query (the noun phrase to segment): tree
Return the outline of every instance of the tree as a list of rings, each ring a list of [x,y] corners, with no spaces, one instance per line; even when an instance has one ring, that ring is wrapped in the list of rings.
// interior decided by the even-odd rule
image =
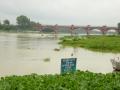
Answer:
[[[5,30],[10,30],[11,29],[10,26],[11,28],[10,21],[7,19],[5,19],[3,22],[2,29]]]
[[[118,34],[120,34],[120,23],[118,23]]]
[[[34,28],[37,23],[33,21],[31,21],[30,24],[31,28]]]
[[[10,21],[6,19],[6,20],[3,21],[3,24],[8,26],[9,24],[10,26]]]
[[[31,27],[30,26],[30,19],[26,16],[22,15],[20,16],[19,16],[16,18],[18,26],[23,29]]]
[[[118,27],[120,30],[120,23],[118,23]]]
[[[0,20],[0,24],[1,26],[1,22]]]
[[[0,26],[2,26],[1,20],[0,22]]]

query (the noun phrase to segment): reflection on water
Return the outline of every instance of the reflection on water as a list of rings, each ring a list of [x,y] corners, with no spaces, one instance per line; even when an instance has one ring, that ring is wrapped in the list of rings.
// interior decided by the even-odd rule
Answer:
[[[40,34],[31,34],[13,33],[0,33],[0,76],[18,74],[16,75],[21,75],[33,73],[44,74],[51,74],[60,73],[60,66],[61,58],[64,58],[77,57],[77,69],[84,70],[88,70],[94,72],[98,72],[105,73],[112,72],[112,66],[110,60],[112,58],[117,55],[109,53],[101,53],[89,51],[81,48],[61,47],[61,46],[57,44],[59,40],[57,40],[51,37],[43,38],[42,38]],[[61,49],[58,51],[54,50],[56,49]]]

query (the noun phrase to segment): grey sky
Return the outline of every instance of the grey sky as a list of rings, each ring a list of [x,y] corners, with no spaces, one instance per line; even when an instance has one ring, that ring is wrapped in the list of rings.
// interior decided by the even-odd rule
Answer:
[[[120,7],[120,0],[0,0],[0,20],[8,19],[13,23],[15,24],[16,22],[16,17],[23,14],[24,15],[28,16],[32,20],[39,22],[43,24],[55,24],[57,23],[63,25],[69,25],[73,24],[80,25],[88,25],[86,24],[95,25],[101,25],[116,26],[119,21],[120,23],[120,11],[119,13]]]

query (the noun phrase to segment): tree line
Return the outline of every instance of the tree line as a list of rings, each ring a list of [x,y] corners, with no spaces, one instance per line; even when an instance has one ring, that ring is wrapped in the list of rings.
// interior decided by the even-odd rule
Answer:
[[[32,30],[36,29],[34,28],[36,24],[40,24],[33,21],[29,20],[31,19],[26,16],[22,15],[21,15],[17,17],[16,20],[17,25],[15,25],[11,24],[9,20],[7,19],[3,20],[2,24],[0,21],[0,30],[20,30],[18,29],[22,30],[25,30],[30,29],[28,30]]]
[[[40,24],[33,21],[29,20],[31,19],[29,18],[28,17],[24,15],[21,15],[17,17],[16,20],[17,25],[15,25],[11,24],[9,20],[7,19],[3,20],[3,23],[0,22],[0,30],[7,30],[5,31],[10,30],[35,30],[35,25],[36,25]],[[120,30],[120,21],[117,26],[118,30]],[[47,29],[47,31],[52,31],[48,29]],[[120,35],[120,32],[119,33]]]

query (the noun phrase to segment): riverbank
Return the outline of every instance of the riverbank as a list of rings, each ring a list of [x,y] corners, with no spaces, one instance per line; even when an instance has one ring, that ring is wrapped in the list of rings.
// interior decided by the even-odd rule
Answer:
[[[82,47],[90,50],[104,52],[105,52],[120,53],[120,36],[116,36],[112,35],[113,36],[89,36],[75,37],[64,37],[59,40],[61,40],[60,43],[61,44],[64,46],[80,47]]]
[[[114,89],[118,90],[120,87],[120,73],[116,73],[100,74],[99,72],[99,74],[86,71],[87,72],[80,71],[76,71],[78,72],[68,74],[58,75],[39,75],[35,74],[22,76],[16,76],[2,77],[0,81],[0,89],[3,90],[94,90],[116,90]]]
[[[13,30],[14,29],[6,30],[0,29],[0,34],[1,32],[8,33],[40,33],[40,31],[34,30],[28,30],[30,29],[22,30],[18,29],[16,30],[17,29]]]

